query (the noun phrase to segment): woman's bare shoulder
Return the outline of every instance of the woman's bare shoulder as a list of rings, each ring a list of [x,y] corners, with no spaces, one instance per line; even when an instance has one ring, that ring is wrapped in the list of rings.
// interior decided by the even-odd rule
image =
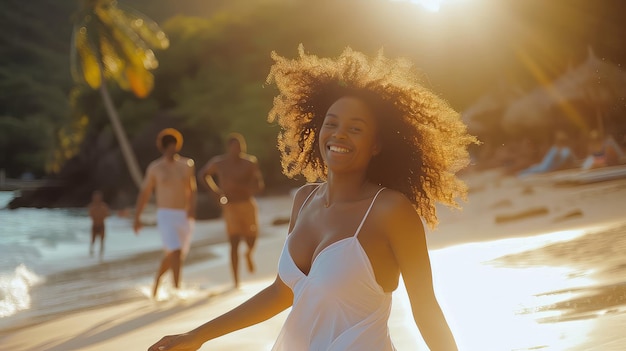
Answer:
[[[418,225],[422,226],[421,220],[414,206],[408,198],[402,193],[398,191],[390,189],[385,189],[380,194],[376,206],[372,209],[379,226],[390,229],[395,228],[399,229]]]
[[[320,183],[307,183],[298,188],[295,192],[294,197],[294,202],[293,200],[294,205],[300,204],[301,205],[308,196],[316,189],[320,186]]]
[[[293,197],[291,214],[290,221],[289,232],[291,232],[300,211],[303,205],[306,200],[319,185],[315,183],[309,183],[302,186],[296,190]]]
[[[414,207],[407,197],[402,193],[396,190],[386,188],[381,191],[378,197],[377,201],[379,209],[385,211],[411,210],[414,211]]]
[[[293,196],[292,207],[292,219],[295,220],[295,218],[300,211],[300,209],[303,205],[307,198],[316,190],[320,183],[307,183],[296,190]]]

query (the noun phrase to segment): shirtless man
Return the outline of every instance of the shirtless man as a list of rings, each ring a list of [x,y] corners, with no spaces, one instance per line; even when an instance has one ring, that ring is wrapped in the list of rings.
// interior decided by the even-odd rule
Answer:
[[[160,278],[169,268],[173,275],[175,288],[179,288],[181,265],[189,249],[191,240],[196,207],[196,183],[194,163],[192,159],[180,156],[178,152],[182,146],[183,139],[181,133],[171,127],[160,132],[157,138],[157,145],[163,156],[150,163],[140,192],[137,199],[134,223],[134,230],[137,235],[142,225],[140,218],[141,214],[153,191],[156,190],[157,219],[157,225],[164,247],[164,256],[156,274],[152,296],[156,299]]]
[[[97,238],[100,238],[100,247],[99,258],[102,259],[104,251],[105,227],[105,220],[109,215],[110,213],[108,205],[103,200],[102,193],[99,191],[94,191],[92,195],[92,200],[88,206],[88,213],[92,220],[91,240],[90,247],[90,256],[93,257],[94,251],[94,246]]]
[[[213,158],[200,170],[199,175],[202,184],[206,185],[217,197],[222,207],[222,212],[231,247],[231,264],[235,287],[239,287],[239,279],[238,264],[239,260],[238,251],[239,242],[244,239],[248,248],[246,255],[248,270],[253,273],[255,268],[252,258],[252,254],[258,234],[257,215],[257,206],[253,195],[264,189],[264,182],[255,156],[246,154],[246,145],[243,136],[237,133],[231,133],[227,141],[227,153]],[[217,183],[213,177],[217,176]]]

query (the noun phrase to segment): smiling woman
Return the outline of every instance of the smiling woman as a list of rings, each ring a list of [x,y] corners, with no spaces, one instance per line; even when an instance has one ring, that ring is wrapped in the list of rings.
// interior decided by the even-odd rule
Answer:
[[[419,213],[429,225],[436,226],[436,202],[456,207],[456,197],[464,193],[465,185],[455,177],[455,173],[467,164],[467,151],[465,146],[476,141],[466,133],[466,126],[460,121],[459,116],[446,102],[431,91],[419,84],[412,64],[404,60],[391,60],[380,54],[372,59],[348,47],[336,61],[305,54],[304,48],[300,46],[300,59],[290,60],[273,54],[277,63],[271,71],[267,81],[277,85],[281,92],[270,112],[269,120],[278,122],[282,129],[278,137],[278,146],[282,154],[283,173],[291,177],[302,175],[310,182],[328,179],[328,166],[324,161],[318,135],[328,128],[322,128],[331,107],[340,97],[349,96],[356,98],[362,102],[361,110],[369,108],[377,126],[377,134],[383,145],[369,164],[367,177],[371,182],[400,191],[413,203]],[[337,116],[328,116],[334,118],[325,122],[336,124]],[[361,111],[359,117],[364,118]]]
[[[290,312],[273,347],[273,351],[307,350],[312,351],[395,350],[388,328],[393,292],[398,288],[401,276],[410,302],[413,319],[431,351],[452,351],[457,349],[456,342],[435,296],[422,217],[431,227],[436,225],[435,201],[455,207],[456,197],[465,195],[465,186],[453,173],[468,162],[466,146],[476,140],[468,134],[458,115],[443,100],[417,83],[410,64],[400,60],[389,60],[380,54],[372,59],[348,48],[335,60],[305,54],[301,45],[298,59],[291,60],[272,54],[275,62],[268,77],[268,83],[276,83],[279,93],[270,112],[270,121],[277,121],[281,128],[278,140],[285,174],[290,176],[303,175],[310,181],[324,181],[303,186],[295,194],[288,234],[279,259],[277,276],[272,284],[238,307],[188,333],[165,337],[149,350],[195,350],[208,340],[266,320],[291,306]]]

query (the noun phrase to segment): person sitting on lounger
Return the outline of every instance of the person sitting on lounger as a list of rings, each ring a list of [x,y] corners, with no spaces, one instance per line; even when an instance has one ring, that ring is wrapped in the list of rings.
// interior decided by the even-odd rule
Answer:
[[[625,155],[624,153],[612,136],[608,135],[603,138],[600,132],[596,130],[590,131],[590,136],[588,154],[581,167],[584,170],[594,169],[597,168],[617,165],[624,161]]]
[[[520,172],[519,175],[522,176],[533,174],[542,173],[569,168],[574,166],[576,163],[576,158],[568,144],[568,137],[566,133],[562,131],[557,131],[555,135],[555,140],[553,145],[544,156],[541,162],[530,167]]]

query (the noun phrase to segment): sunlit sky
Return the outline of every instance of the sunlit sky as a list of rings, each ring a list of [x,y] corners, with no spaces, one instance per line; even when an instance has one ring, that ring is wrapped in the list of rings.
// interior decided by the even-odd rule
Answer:
[[[425,9],[432,12],[439,12],[443,0],[390,0],[393,1],[404,1],[414,3],[420,5]]]
[[[440,12],[442,5],[458,3],[458,2],[473,1],[471,0],[389,0],[395,2],[408,2],[416,4],[422,6],[426,10],[430,12]]]

